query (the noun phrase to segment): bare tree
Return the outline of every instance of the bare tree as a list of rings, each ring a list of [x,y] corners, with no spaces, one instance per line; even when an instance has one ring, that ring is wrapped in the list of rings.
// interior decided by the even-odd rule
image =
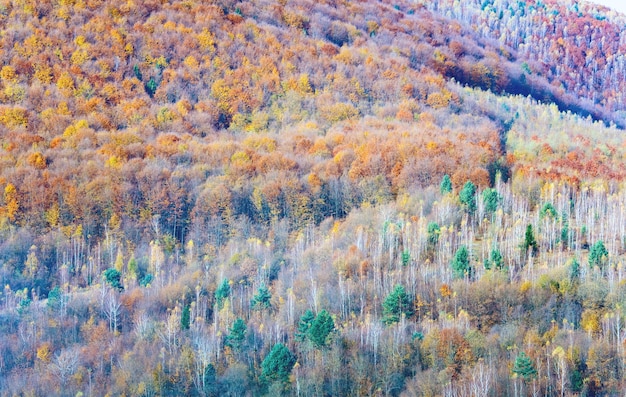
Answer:
[[[488,396],[493,382],[494,376],[493,369],[487,365],[481,360],[475,365],[471,374],[471,383],[470,381],[471,395],[478,397]]]
[[[103,300],[102,305],[103,305],[102,309],[106,316],[109,321],[109,330],[112,332],[117,331],[118,325],[118,320],[120,313],[121,304],[118,298],[117,294],[113,289],[109,289],[108,293],[106,295]]]
[[[554,364],[556,372],[557,381],[560,392],[561,397],[565,396],[566,388],[569,379],[568,374],[566,355],[565,350],[560,346],[558,346],[553,350],[552,355],[554,358]]]
[[[134,332],[138,339],[142,340],[149,339],[154,333],[154,323],[146,313],[142,312],[135,320],[135,327]]]
[[[55,374],[59,379],[62,385],[65,385],[69,377],[75,373],[79,363],[79,352],[78,348],[70,348],[62,351],[56,356],[54,361],[51,365],[53,370]]]
[[[166,321],[165,321],[163,325],[157,332],[159,337],[163,342],[166,346],[170,354],[172,354],[174,348],[177,344],[179,328],[180,328],[180,310],[177,306],[174,310],[171,310]]]
[[[206,369],[208,368],[212,361],[216,359],[216,352],[219,347],[219,338],[216,338],[215,334],[209,331],[208,333],[204,326],[193,326],[192,333],[192,338],[194,346],[195,355],[194,366],[194,383],[200,390],[205,390],[207,386],[207,380],[205,374]]]

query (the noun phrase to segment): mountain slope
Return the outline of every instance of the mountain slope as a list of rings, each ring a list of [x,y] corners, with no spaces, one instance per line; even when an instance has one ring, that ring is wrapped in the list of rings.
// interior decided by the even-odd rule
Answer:
[[[532,389],[545,394],[611,394],[624,388],[620,328],[623,322],[625,221],[623,110],[621,106],[621,17],[583,6],[577,11],[558,2],[285,1],[18,1],[0,1],[0,280],[0,394],[223,395],[376,395],[511,394]],[[597,46],[614,52],[603,62]],[[573,26],[580,30],[576,36],[562,34]]]

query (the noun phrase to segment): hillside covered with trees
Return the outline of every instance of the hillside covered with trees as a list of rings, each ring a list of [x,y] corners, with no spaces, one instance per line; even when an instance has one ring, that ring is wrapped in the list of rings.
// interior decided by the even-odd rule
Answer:
[[[398,396],[613,395],[625,389],[626,154],[624,93],[625,17],[591,5],[552,1],[425,2],[403,1],[182,1],[14,0],[0,3],[0,395],[198,395]]]

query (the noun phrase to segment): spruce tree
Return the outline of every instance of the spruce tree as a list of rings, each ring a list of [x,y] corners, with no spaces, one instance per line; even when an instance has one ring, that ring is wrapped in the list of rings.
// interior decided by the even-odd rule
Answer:
[[[589,255],[589,264],[592,269],[595,266],[602,268],[606,262],[608,257],[608,252],[602,240],[598,241],[591,247]]]
[[[573,258],[570,265],[569,272],[569,278],[572,283],[574,283],[578,282],[580,275],[580,264],[577,258]]]
[[[295,335],[296,340],[302,342],[306,340],[308,336],[308,333],[312,323],[315,318],[315,316],[311,310],[306,310],[304,314],[301,317],[299,322],[297,331]]]
[[[190,305],[188,304],[183,307],[183,309],[181,315],[180,323],[181,325],[181,330],[188,330],[190,327]]]
[[[262,371],[261,376],[262,381],[267,384],[275,382],[280,382],[284,384],[288,383],[290,374],[296,362],[296,357],[286,346],[281,343],[275,345],[262,362],[261,367]]]
[[[503,267],[503,258],[501,252],[496,248],[495,248],[491,250],[490,256],[490,260],[492,264],[496,269],[501,270]]]
[[[114,268],[109,268],[103,272],[103,276],[106,282],[119,291],[122,291],[124,288],[122,284],[121,283],[121,273],[117,270]]]
[[[465,209],[471,216],[475,212],[476,208],[476,187],[471,181],[467,181],[459,194],[459,198],[461,203],[465,208]]]
[[[230,347],[234,350],[240,350],[243,346],[245,342],[245,337],[247,330],[246,324],[243,319],[237,318],[233,323],[229,333],[226,337],[225,344]]]
[[[215,292],[215,298],[219,309],[223,308],[223,303],[225,299],[227,299],[230,295],[231,290],[230,288],[230,284],[228,279],[224,279],[220,285]]]
[[[471,277],[472,270],[470,264],[469,252],[466,246],[462,245],[457,251],[452,261],[451,266],[454,278],[458,279],[463,278],[467,276]]]
[[[434,247],[438,242],[439,237],[440,233],[440,229],[439,225],[435,222],[430,222],[427,227],[427,240],[428,244],[430,247]]]
[[[403,314],[408,317],[413,314],[412,302],[402,285],[396,285],[390,294],[383,300],[383,321],[387,326],[398,322]]]
[[[445,174],[440,184],[440,193],[443,195],[447,194],[451,192],[452,192],[452,183],[449,175]]]
[[[315,347],[319,349],[326,347],[328,342],[329,337],[335,328],[334,322],[331,316],[326,310],[322,310],[313,321],[308,332],[309,338]]]
[[[54,311],[59,309],[62,307],[66,300],[60,288],[57,286],[49,291],[48,295],[47,306],[50,310]]]
[[[268,288],[262,283],[257,292],[257,294],[255,294],[251,303],[252,308],[257,310],[268,309],[271,307],[271,295]]]
[[[501,198],[497,190],[492,188],[489,188],[484,190],[482,194],[484,207],[487,213],[493,213],[496,211],[501,199]]]
[[[525,381],[528,381],[537,376],[537,372],[531,359],[522,350],[517,356],[515,360],[513,369],[513,373],[520,377]]]
[[[536,241],[534,235],[533,229],[531,224],[528,224],[526,228],[524,240],[522,246],[524,253],[527,253],[529,249],[532,249],[532,254],[536,254],[538,250],[538,246]]]

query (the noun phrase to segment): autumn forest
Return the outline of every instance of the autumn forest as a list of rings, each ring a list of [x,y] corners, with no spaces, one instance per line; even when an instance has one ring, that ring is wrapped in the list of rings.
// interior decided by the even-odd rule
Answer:
[[[590,3],[549,0],[512,1],[178,0],[0,0],[0,396],[614,396],[626,389],[626,15]]]

